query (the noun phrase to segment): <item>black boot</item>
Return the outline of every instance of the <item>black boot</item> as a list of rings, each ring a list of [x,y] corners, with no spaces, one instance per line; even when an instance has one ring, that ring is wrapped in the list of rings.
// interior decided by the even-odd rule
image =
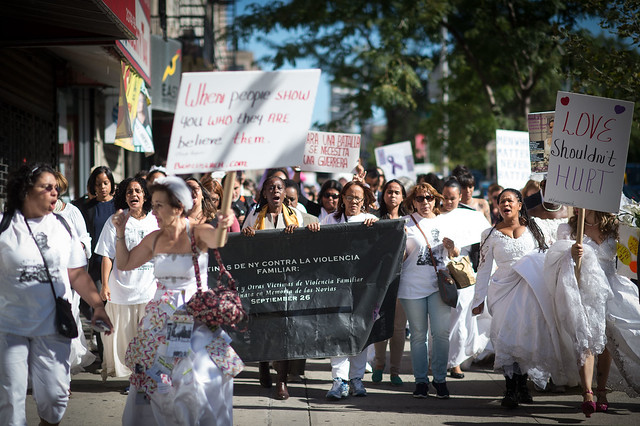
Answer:
[[[506,391],[503,399],[501,403],[502,406],[511,409],[518,407],[517,386],[516,377],[515,373],[512,378],[505,376],[506,382]]]
[[[528,374],[523,374],[518,375],[514,374],[514,378],[516,379],[517,383],[517,397],[519,403],[529,404],[533,403],[533,399],[528,390],[527,384]]]
[[[260,383],[263,388],[270,388],[272,385],[272,380],[269,367],[269,362],[260,362],[259,365],[259,375]]]

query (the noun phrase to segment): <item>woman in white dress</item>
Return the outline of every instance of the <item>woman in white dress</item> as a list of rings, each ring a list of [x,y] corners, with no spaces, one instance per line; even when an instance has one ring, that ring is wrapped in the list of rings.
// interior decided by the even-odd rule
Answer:
[[[452,378],[461,379],[465,377],[460,365],[469,359],[478,355],[484,351],[489,341],[489,330],[490,318],[486,321],[481,321],[471,313],[471,305],[474,295],[474,286],[458,289],[458,302],[456,307],[452,308],[449,338],[449,348],[448,367]],[[447,230],[451,231],[456,230],[455,234],[447,234],[461,248],[460,256],[469,256],[473,244],[479,243],[482,231],[491,226],[482,213],[466,208],[458,208],[461,198],[462,187],[456,179],[451,179],[445,183],[442,191],[443,199],[441,210],[441,219],[448,223]]]
[[[555,304],[554,313],[563,346],[563,358],[566,368],[579,368],[580,380],[583,390],[582,412],[589,418],[595,411],[608,411],[606,388],[612,357],[622,375],[625,382],[609,384],[615,389],[623,390],[632,395],[640,393],[640,307],[638,303],[638,289],[630,280],[617,274],[615,265],[616,257],[617,223],[615,214],[586,210],[583,244],[575,243],[577,223],[577,216],[573,216],[568,223],[558,228],[558,240],[548,252],[545,263],[545,279],[551,290]],[[597,354],[597,402],[593,401],[592,379],[595,360]],[[577,282],[574,264],[582,258]]]
[[[84,368],[89,366],[95,361],[96,357],[89,349],[85,335],[82,326],[79,307],[81,298],[76,291],[72,290],[72,312],[78,328],[78,337],[71,340],[70,365],[70,370],[72,375],[84,371]],[[87,261],[91,256],[91,237],[87,231],[85,222],[81,212],[77,207],[70,203],[65,203],[62,199],[58,198],[54,212],[65,218],[69,224],[75,231],[83,247]],[[62,173],[56,171],[56,179],[59,190],[59,196],[66,193],[68,189],[68,182]]]
[[[531,403],[532,399],[527,388],[527,377],[531,378],[538,386],[545,388],[549,378],[553,377],[556,384],[577,383],[577,377],[568,377],[560,368],[558,334],[554,327],[551,296],[542,278],[544,255],[543,251],[547,249],[543,234],[534,221],[529,218],[520,191],[513,189],[504,189],[499,197],[499,208],[501,219],[494,227],[483,232],[481,240],[481,251],[472,312],[479,315],[483,310],[485,303],[493,318],[490,335],[495,352],[494,368],[504,374],[506,381],[506,392],[501,404],[508,408],[515,408],[520,403]],[[492,265],[495,260],[498,267],[492,276]]]
[[[101,374],[104,382],[109,377],[127,377],[133,372],[124,364],[125,354],[129,343],[137,334],[137,326],[144,314],[146,305],[153,297],[156,287],[152,263],[148,262],[131,271],[120,270],[115,260],[117,240],[116,228],[111,220],[107,220],[96,245],[95,252],[102,257],[102,287],[100,292],[102,300],[107,302],[106,310],[112,320],[114,327],[111,335],[102,337],[104,347]],[[151,200],[146,185],[146,180],[142,178],[127,178],[118,185],[114,199],[116,211],[123,208],[128,217],[124,233],[127,248],[131,250],[140,243],[145,236],[158,228],[156,218],[149,213],[151,206]]]
[[[214,331],[187,314],[184,305],[197,290],[196,265],[203,285],[207,284],[208,249],[217,247],[220,230],[232,224],[232,212],[219,216],[220,227],[216,229],[206,224],[191,228],[185,214],[192,206],[192,194],[185,182],[177,177],[158,178],[149,189],[152,195],[152,210],[160,229],[146,236],[141,243],[129,251],[124,239],[128,215],[119,210],[112,218],[116,231],[116,260],[121,270],[133,270],[152,260],[158,286],[153,300],[147,305],[145,314],[138,328],[138,336],[131,341],[126,356],[127,365],[134,371],[130,378],[130,390],[123,416],[123,425],[157,425],[232,425],[233,378],[244,366],[229,344],[229,337],[219,327]],[[169,331],[168,322],[182,325],[182,330],[192,329],[188,341],[182,336],[175,336]],[[179,350],[169,351],[170,345]]]

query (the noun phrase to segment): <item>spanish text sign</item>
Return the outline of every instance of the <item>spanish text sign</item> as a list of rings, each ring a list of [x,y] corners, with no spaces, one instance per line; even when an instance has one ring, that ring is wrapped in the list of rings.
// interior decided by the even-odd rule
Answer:
[[[312,171],[338,173],[349,173],[357,166],[360,153],[360,135],[356,134],[330,133],[326,132],[309,131],[307,137],[303,160],[301,164],[301,168],[306,171]]]
[[[232,345],[244,361],[315,358],[358,354],[369,344],[387,339],[392,336],[401,266],[405,246],[404,219],[378,221],[371,228],[360,223],[324,225],[318,233],[301,228],[288,235],[281,230],[258,230],[253,238],[231,232],[227,243],[220,251],[222,260],[235,279],[238,292],[248,316],[247,329],[227,330],[233,340]],[[217,287],[218,267],[214,256],[210,256],[209,271],[209,287]]]
[[[167,168],[170,173],[181,174],[219,170],[256,169],[295,165],[299,164],[302,159],[318,86],[320,70],[289,70],[272,72],[253,71],[239,72],[211,72],[183,73],[168,153]]]
[[[631,102],[558,91],[552,142],[545,195],[546,201],[600,211],[617,212],[619,208],[634,106]]]

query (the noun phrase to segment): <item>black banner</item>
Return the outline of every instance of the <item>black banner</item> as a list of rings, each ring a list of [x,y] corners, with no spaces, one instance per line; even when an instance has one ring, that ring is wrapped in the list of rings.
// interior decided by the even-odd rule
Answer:
[[[235,279],[244,307],[249,315],[247,329],[243,332],[227,329],[233,340],[232,345],[245,362],[288,359],[315,358],[357,354],[368,344],[389,338],[393,333],[395,305],[405,244],[404,219],[378,221],[370,228],[361,223],[322,226],[319,232],[313,233],[301,227],[292,234],[286,234],[281,230],[258,231],[254,237],[247,237],[240,234],[230,234],[226,245],[220,252],[225,266]],[[214,288],[218,276],[215,258],[210,256],[209,286]]]

